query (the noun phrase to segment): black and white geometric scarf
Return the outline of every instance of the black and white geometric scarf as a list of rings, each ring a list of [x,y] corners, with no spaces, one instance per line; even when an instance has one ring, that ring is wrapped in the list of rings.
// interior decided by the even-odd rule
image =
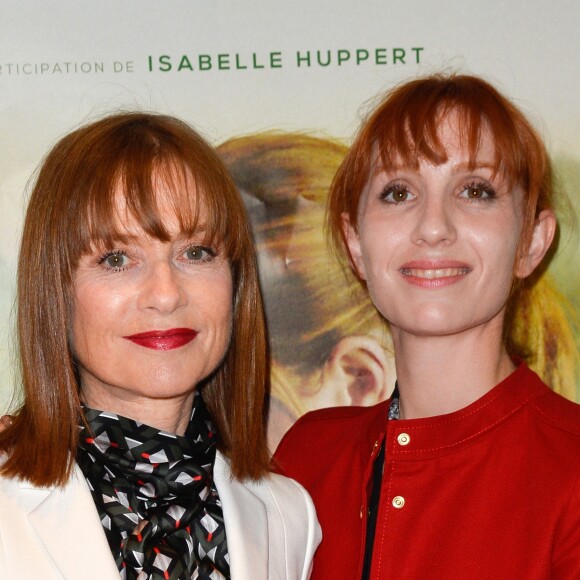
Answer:
[[[184,436],[171,434],[114,414],[82,407],[89,429],[82,424],[77,461],[88,482],[114,558],[122,578],[126,580],[177,580],[230,578],[229,562],[222,508],[213,480],[213,468],[216,452],[216,434],[201,396],[196,395],[191,421]]]
[[[391,401],[389,406],[388,415],[388,420],[400,420],[400,396],[397,382],[396,381],[394,390],[391,396]]]

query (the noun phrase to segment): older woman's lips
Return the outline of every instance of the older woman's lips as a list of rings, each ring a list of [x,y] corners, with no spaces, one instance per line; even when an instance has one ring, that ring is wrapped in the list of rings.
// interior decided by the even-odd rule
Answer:
[[[441,288],[461,281],[471,271],[470,267],[463,263],[454,261],[427,261],[415,261],[404,264],[400,269],[400,271],[408,282],[416,286],[424,288]]]
[[[140,346],[154,350],[163,351],[179,348],[190,342],[196,338],[198,332],[192,329],[186,328],[176,328],[167,330],[154,330],[123,337]]]

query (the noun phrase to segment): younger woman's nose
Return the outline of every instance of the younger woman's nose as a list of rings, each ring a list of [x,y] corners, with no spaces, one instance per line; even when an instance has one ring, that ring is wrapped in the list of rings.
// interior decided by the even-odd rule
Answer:
[[[443,196],[426,196],[423,202],[421,210],[417,215],[417,222],[413,231],[413,241],[416,243],[421,243],[429,245],[437,245],[441,243],[450,243],[454,241],[456,237],[456,230],[453,217],[453,208],[449,206],[448,200]]]

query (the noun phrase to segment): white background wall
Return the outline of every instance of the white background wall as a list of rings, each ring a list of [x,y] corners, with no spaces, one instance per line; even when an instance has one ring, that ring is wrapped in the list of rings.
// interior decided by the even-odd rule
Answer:
[[[357,0],[254,0],[240,1],[153,0],[4,0],[0,9],[0,323],[0,412],[6,405],[13,382],[10,359],[14,275],[27,180],[53,142],[76,125],[111,110],[139,108],[165,112],[185,118],[216,144],[235,135],[270,129],[301,130],[348,140],[354,131],[361,108],[379,92],[404,79],[446,68],[483,75],[494,83],[530,115],[545,136],[576,207],[580,204],[580,100],[579,96],[580,4],[571,0],[515,0],[508,2],[497,0]],[[563,255],[553,267],[564,291],[577,300],[579,284],[578,237],[569,240],[565,231]],[[387,64],[377,64],[372,57],[356,64],[356,49],[373,54],[376,49]],[[212,70],[198,70],[198,55],[210,55]],[[168,73],[158,70],[160,56],[167,55],[174,67]],[[230,70],[217,70],[218,54],[229,55]],[[331,64],[325,67],[315,64],[318,49],[325,60],[331,50]],[[297,52],[304,58],[308,50],[311,54],[311,66],[297,65]],[[405,62],[393,63],[394,48],[405,50]],[[184,54],[195,70],[176,70]],[[350,52],[352,58],[338,65],[338,50]],[[271,53],[275,53],[276,68],[267,67]]]

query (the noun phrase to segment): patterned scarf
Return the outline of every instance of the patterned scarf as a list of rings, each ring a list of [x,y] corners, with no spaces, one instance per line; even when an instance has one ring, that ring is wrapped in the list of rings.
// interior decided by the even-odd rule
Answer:
[[[82,407],[89,427],[81,426],[77,461],[87,480],[111,549],[121,576],[124,580],[177,580],[230,578],[229,563],[222,509],[213,480],[213,468],[216,452],[216,437],[210,418],[201,396],[196,396],[191,420],[184,437],[171,434],[114,414]]]
[[[391,396],[391,401],[388,412],[388,420],[400,420],[400,396],[397,382],[395,382],[395,387],[393,392]]]

